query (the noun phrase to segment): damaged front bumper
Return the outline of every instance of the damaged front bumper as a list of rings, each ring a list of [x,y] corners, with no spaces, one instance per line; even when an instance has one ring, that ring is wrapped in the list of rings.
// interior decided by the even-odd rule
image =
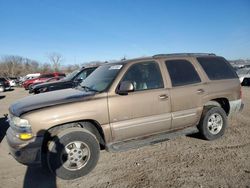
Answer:
[[[8,143],[11,155],[19,162],[25,165],[33,166],[36,165],[40,165],[41,163],[41,152],[43,141],[43,136],[37,137],[35,137],[30,140],[25,141],[21,140],[17,137],[16,136],[15,132],[10,126],[6,134],[7,143]]]

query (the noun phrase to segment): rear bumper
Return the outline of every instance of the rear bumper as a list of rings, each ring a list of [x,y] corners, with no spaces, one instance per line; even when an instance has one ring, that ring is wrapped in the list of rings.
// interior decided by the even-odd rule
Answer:
[[[229,115],[233,115],[231,114],[237,113],[242,111],[244,107],[244,104],[241,99],[232,101],[229,102],[230,106],[230,110]]]
[[[11,127],[7,130],[6,136],[7,140],[7,141],[11,155],[19,162],[25,165],[33,166],[40,165],[41,163],[41,152],[43,141],[43,137],[35,137],[32,139],[27,141],[23,141],[16,137],[15,134],[15,133]]]

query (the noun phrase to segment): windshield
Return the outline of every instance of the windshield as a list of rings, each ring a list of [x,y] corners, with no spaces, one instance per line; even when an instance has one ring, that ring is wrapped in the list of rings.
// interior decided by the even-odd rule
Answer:
[[[83,81],[80,85],[83,88],[87,88],[94,91],[101,92],[107,90],[108,88],[112,83],[115,78],[119,72],[123,65],[113,64],[114,65],[109,64],[111,65],[104,65],[99,67]]]
[[[77,73],[81,70],[76,70],[74,71],[69,74],[64,78],[61,80],[70,80],[77,74],[79,74]]]

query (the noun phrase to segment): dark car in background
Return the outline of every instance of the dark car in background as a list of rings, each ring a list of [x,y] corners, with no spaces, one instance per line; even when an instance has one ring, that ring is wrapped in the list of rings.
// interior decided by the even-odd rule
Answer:
[[[55,82],[64,78],[66,77],[61,77],[63,76],[59,77],[54,77],[49,79],[44,82],[45,83],[51,82]],[[33,93],[33,90],[35,86],[40,84],[42,83],[34,83],[30,85],[29,88],[29,93]]]
[[[62,77],[67,76],[63,73],[56,72],[52,73],[48,73],[40,75],[39,77],[27,80],[23,83],[23,87],[27,90],[28,90],[30,85],[36,83],[41,83],[45,82],[49,79],[55,77],[59,77],[64,76]]]
[[[9,82],[6,78],[0,77],[0,92],[3,92],[10,89],[11,87]]]
[[[94,71],[98,66],[92,66],[90,67],[84,67],[79,70],[76,70],[69,74],[64,78],[63,78],[58,81],[46,83],[39,84],[35,85],[30,88],[29,93],[33,93],[36,94],[46,92],[63,89],[72,88],[77,86]]]

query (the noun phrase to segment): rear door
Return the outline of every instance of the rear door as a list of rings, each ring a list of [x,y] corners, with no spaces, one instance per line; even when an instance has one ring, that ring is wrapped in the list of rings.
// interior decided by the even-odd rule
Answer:
[[[171,103],[172,111],[172,129],[178,129],[194,125],[198,123],[202,109],[202,99],[205,94],[207,89],[205,84],[202,81],[194,65],[191,60],[183,59],[175,59],[173,60],[166,60],[165,63],[172,84],[172,88],[170,90]]]

